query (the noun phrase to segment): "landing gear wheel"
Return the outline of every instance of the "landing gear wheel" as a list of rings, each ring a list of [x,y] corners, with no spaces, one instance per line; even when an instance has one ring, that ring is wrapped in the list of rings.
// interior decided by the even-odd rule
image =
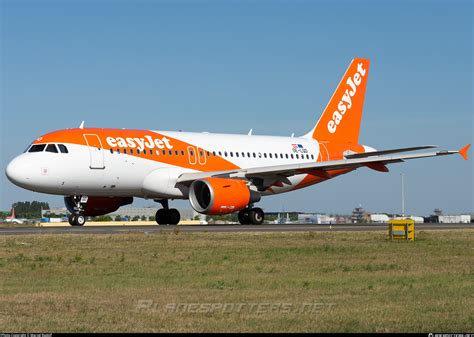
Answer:
[[[75,226],[76,216],[73,214],[72,214],[68,216],[68,221],[71,226]]]
[[[251,224],[251,223],[249,215],[249,211],[248,209],[244,209],[238,212],[238,220],[240,224],[244,225]]]
[[[86,221],[85,216],[79,214],[79,215],[72,214],[68,216],[68,221],[71,226],[82,226],[84,225]]]
[[[262,209],[260,208],[254,208],[250,210],[249,215],[250,220],[252,224],[259,225],[263,223],[264,219],[264,213]]]
[[[155,218],[156,222],[160,225],[169,224],[169,213],[167,209],[159,209],[156,213]]]
[[[170,209],[169,208],[168,213],[169,224],[173,225],[177,225],[179,223],[180,219],[180,214],[178,210],[176,209]]]
[[[85,224],[86,220],[84,215],[77,215],[75,220],[76,226],[83,226]]]

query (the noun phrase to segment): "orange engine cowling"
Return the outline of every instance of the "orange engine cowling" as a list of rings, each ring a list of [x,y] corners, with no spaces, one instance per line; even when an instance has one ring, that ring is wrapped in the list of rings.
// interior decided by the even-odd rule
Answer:
[[[256,202],[260,200],[260,194],[248,188],[246,180],[221,178],[206,178],[194,181],[191,185],[189,192],[189,199],[193,209],[200,213],[211,215],[220,214],[226,214],[238,211],[245,208],[250,203]]]

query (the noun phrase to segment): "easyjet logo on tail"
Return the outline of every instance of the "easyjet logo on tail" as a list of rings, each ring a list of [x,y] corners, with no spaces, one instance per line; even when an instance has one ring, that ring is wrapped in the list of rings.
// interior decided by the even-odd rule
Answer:
[[[115,137],[117,138],[111,137],[107,137],[106,140],[110,147],[124,147],[137,148],[140,150],[144,150],[146,146],[146,148],[151,149],[155,148],[161,149],[166,148],[171,149],[174,147],[170,143],[170,139],[163,137],[161,139],[157,138],[153,139],[151,136],[147,135],[143,138],[135,138],[127,137],[129,138]]]
[[[357,90],[361,83],[363,78],[366,74],[366,69],[363,68],[363,64],[359,63],[357,67],[357,71],[354,75],[349,77],[346,82],[348,87],[345,91],[341,99],[338,104],[337,109],[332,115],[332,119],[328,122],[327,127],[328,131],[332,134],[336,132],[337,127],[341,122],[345,113],[352,108],[352,97],[356,94]]]

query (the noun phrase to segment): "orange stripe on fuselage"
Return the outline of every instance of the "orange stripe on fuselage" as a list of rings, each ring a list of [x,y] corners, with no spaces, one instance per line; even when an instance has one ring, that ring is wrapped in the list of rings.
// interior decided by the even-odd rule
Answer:
[[[156,132],[147,130],[133,130],[111,129],[96,128],[80,129],[72,129],[60,130],[49,133],[35,140],[33,144],[44,143],[66,143],[87,146],[85,139],[83,135],[97,135],[102,143],[102,148],[106,150],[114,149],[116,155],[116,150],[120,149],[123,156],[123,148],[127,149],[127,155],[128,155],[185,168],[201,171],[207,171],[230,170],[239,169],[239,167],[223,158],[218,156],[207,156],[207,149],[198,148],[197,146],[166,135],[160,134]],[[111,146],[107,140],[108,136],[114,139],[122,138],[128,145],[127,139],[131,139],[131,143],[138,145],[146,143],[151,144],[150,139],[157,140],[158,144],[164,147],[158,148],[156,143],[153,143],[153,149],[145,146],[146,154],[141,150],[137,155],[137,147],[122,146]],[[196,164],[191,164],[189,158],[188,147],[193,147]],[[204,151],[206,163],[203,165],[199,164],[199,159],[197,151]],[[163,138],[169,139],[169,142],[162,142]],[[172,148],[165,147],[168,143]],[[130,149],[133,149],[133,154],[130,153]],[[154,154],[149,154],[151,149]],[[172,150],[172,156],[168,153]],[[165,149],[166,155],[162,154]],[[178,156],[174,151],[178,151]],[[183,156],[181,151],[185,151]],[[124,143],[120,141],[115,143]]]

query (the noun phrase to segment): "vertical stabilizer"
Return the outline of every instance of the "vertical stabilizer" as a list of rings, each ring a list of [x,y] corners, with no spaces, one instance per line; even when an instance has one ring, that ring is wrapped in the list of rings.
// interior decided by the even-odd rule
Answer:
[[[353,59],[342,79],[331,98],[319,120],[311,131],[302,137],[315,139],[319,141],[325,141],[337,143],[358,143],[359,133],[366,87],[369,72],[370,60],[361,58]]]

